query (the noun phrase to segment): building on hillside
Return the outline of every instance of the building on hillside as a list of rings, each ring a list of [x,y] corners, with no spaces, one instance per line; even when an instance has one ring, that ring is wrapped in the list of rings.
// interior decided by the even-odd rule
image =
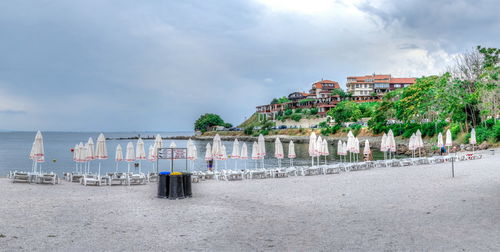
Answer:
[[[390,75],[383,75],[371,74],[373,75],[359,76],[353,76],[347,77],[347,84],[346,82],[347,91],[352,94],[353,97],[358,97],[358,99],[352,99],[355,100],[373,100],[379,99],[380,96],[386,93],[396,89],[405,87],[415,83],[416,78],[395,78]],[[368,97],[372,99],[362,99]]]
[[[279,104],[271,104],[259,106],[256,107],[257,111],[261,119],[265,118],[274,120],[279,112],[283,112],[287,109],[305,109],[318,108],[318,115],[325,116],[327,111],[341,101],[340,97],[337,95],[332,95],[332,91],[336,89],[340,89],[339,83],[331,80],[323,80],[312,84],[311,89],[307,92],[294,92],[288,95],[290,102]]]

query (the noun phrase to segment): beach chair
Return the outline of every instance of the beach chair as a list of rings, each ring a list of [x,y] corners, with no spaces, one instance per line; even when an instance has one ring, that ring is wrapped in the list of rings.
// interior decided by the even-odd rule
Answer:
[[[138,174],[131,174],[127,176],[128,180],[128,185],[142,185],[146,184],[146,176],[142,173]]]
[[[71,174],[71,176],[70,181],[73,182],[82,183],[83,185],[83,181],[82,181],[84,177],[84,175],[82,174]]]
[[[110,178],[109,186],[110,185],[123,185],[128,183],[127,176],[126,174],[122,173],[113,173],[113,174]]]
[[[13,183],[20,182],[30,183],[30,177],[28,173],[24,172],[15,172],[12,176],[12,181]]]
[[[44,174],[39,177],[39,183],[42,184],[50,184],[54,185],[59,183],[59,179],[57,175],[52,173],[50,174]]]
[[[413,165],[413,160],[409,158],[405,158],[407,159],[402,159],[398,162],[400,162],[400,166],[408,166]]]
[[[147,176],[148,180],[148,182],[157,182],[158,180],[158,174],[154,172],[150,172]],[[194,174],[191,176],[195,176]]]
[[[304,176],[320,175],[322,170],[322,168],[318,166],[314,166],[310,167],[306,167],[303,171]]]
[[[88,174],[86,175],[84,175],[81,179],[82,183],[84,186],[93,185],[100,186],[101,184],[101,180],[96,175]]]
[[[294,167],[289,167],[285,169],[285,171],[289,177],[290,176],[293,175],[293,176],[297,176],[298,174],[297,169]]]
[[[254,179],[256,178],[263,179],[267,178],[268,174],[269,173],[265,170],[259,169],[261,170],[249,170],[248,174],[247,172],[247,177],[250,179]]]
[[[330,165],[325,167],[324,170],[324,174],[339,174],[341,170],[341,166],[340,164],[336,164],[334,165]]]

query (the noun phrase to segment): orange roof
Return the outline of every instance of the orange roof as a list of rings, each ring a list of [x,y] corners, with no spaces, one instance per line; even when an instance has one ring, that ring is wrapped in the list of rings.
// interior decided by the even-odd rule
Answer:
[[[340,88],[339,84],[337,84],[339,83],[334,81],[328,80],[324,80],[317,82],[313,84],[313,87],[316,88],[322,88],[322,84],[334,84],[333,87],[336,88]]]
[[[390,81],[390,83],[395,83],[410,84],[414,84],[416,82],[416,78],[392,78]]]

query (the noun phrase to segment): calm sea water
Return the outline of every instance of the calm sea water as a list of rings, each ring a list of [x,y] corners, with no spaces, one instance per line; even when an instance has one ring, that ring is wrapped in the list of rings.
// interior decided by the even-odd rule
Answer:
[[[90,136],[93,138],[95,143],[99,133],[95,132],[42,132],[44,138],[45,156],[45,163],[42,164],[42,171],[55,172],[59,174],[75,171],[75,162],[73,162],[71,149],[79,142],[86,142]],[[35,132],[0,132],[0,176],[4,176],[9,170],[27,171],[31,170],[32,161],[28,157],[35,136]],[[125,152],[125,148],[128,142],[132,141],[135,146],[136,140],[110,140],[106,142],[110,159],[101,161],[101,173],[108,172],[114,172],[116,168],[116,164],[114,160],[116,145],[120,143]],[[255,161],[251,160],[229,160],[225,161],[219,161],[218,167],[232,169],[255,168]],[[308,145],[296,143],[295,146],[297,157],[294,161],[294,165],[305,165],[310,164],[310,158],[308,155]],[[194,164],[194,170],[206,170],[207,165],[203,158],[205,153],[205,147],[208,141],[194,141],[198,150],[199,159]],[[121,132],[119,133],[110,132],[104,133],[107,138],[132,137],[139,134],[144,137],[149,136],[153,136],[157,133]],[[273,158],[274,148],[274,143],[270,142],[266,142],[266,147],[267,155],[265,161],[265,167],[277,166],[277,160]],[[193,132],[159,132],[163,137],[185,135],[191,135]],[[174,169],[181,171],[186,169],[186,161],[180,160],[174,161]],[[146,172],[153,170],[153,163],[146,161],[141,161],[142,170]],[[170,161],[162,160],[159,164],[159,170],[170,170]],[[91,171],[97,172],[99,160],[91,161]],[[232,150],[232,141],[223,141],[229,155]],[[119,171],[127,171],[127,162],[120,162],[118,167]],[[187,140],[175,140],[177,147],[186,147]],[[338,162],[338,156],[334,155],[330,155],[327,159],[328,163]],[[329,149],[330,153],[336,153],[336,145],[330,142]],[[149,146],[153,144],[153,140],[144,140],[146,153]],[[383,154],[373,149],[375,159],[381,159]],[[289,166],[289,160],[285,158],[282,162],[282,166]],[[288,144],[283,143],[286,157],[288,150]],[[170,145],[171,140],[163,140],[166,145]],[[251,154],[251,143],[247,142],[249,150],[249,154]],[[138,171],[132,165],[131,171]],[[324,157],[321,157],[321,162],[324,163]],[[192,164],[188,164],[190,169]]]

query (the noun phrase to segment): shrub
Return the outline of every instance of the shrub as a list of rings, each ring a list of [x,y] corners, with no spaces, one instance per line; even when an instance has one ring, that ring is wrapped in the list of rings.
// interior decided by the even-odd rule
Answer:
[[[291,117],[291,119],[297,122],[299,122],[302,118],[303,117],[299,114],[293,114]]]
[[[316,115],[318,112],[318,108],[311,108],[310,111],[311,116],[312,115]]]
[[[253,133],[253,126],[248,126],[244,128],[244,134],[248,135],[252,135]]]
[[[302,113],[302,109],[301,108],[297,108],[296,110],[295,108],[295,113]]]
[[[286,109],[284,113],[286,116],[289,116],[293,114],[293,113],[292,109]]]

